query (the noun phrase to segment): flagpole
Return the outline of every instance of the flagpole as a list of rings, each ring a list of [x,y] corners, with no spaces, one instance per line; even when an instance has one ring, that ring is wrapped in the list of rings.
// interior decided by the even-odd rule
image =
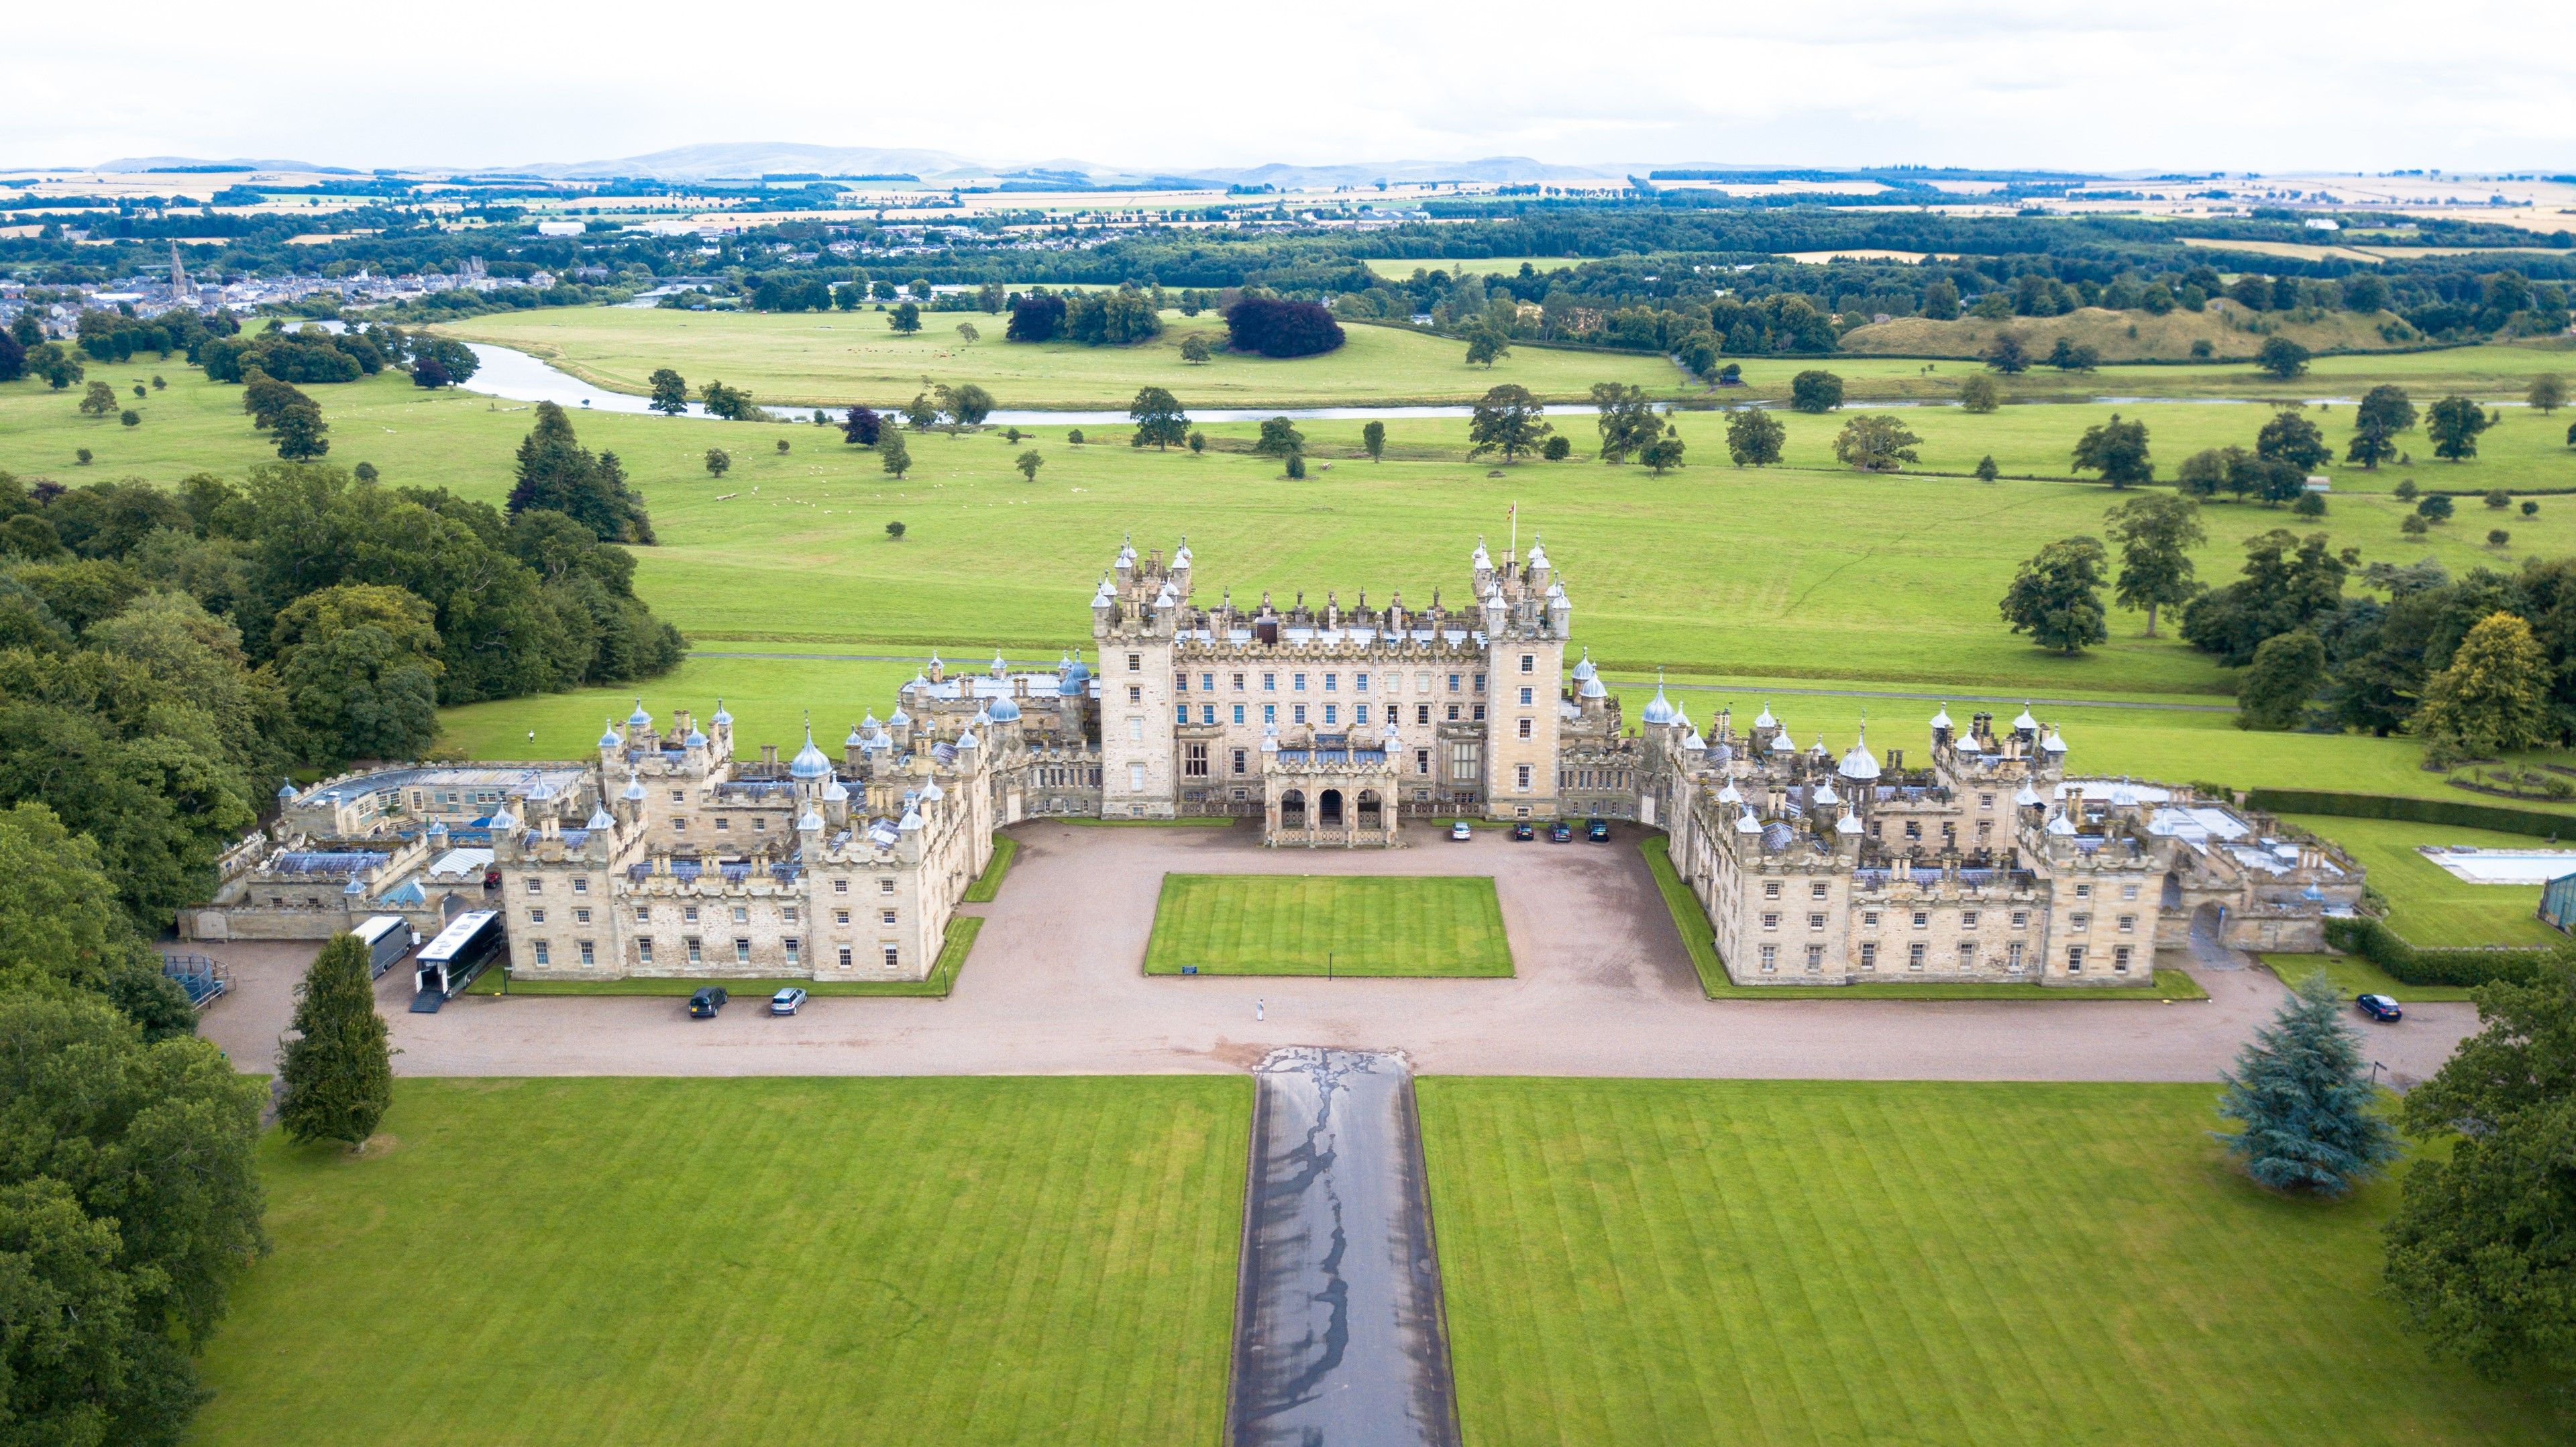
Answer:
[[[1507,561],[1516,560],[1517,554],[1517,506],[1516,501],[1508,505],[1507,511],[1511,527],[1511,540],[1507,555]]]

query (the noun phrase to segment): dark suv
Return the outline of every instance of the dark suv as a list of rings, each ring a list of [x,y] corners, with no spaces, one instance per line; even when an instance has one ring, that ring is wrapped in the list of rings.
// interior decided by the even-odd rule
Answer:
[[[728,992],[722,986],[708,986],[697,989],[689,998],[688,1013],[692,1019],[710,1019],[716,1017],[729,998]]]

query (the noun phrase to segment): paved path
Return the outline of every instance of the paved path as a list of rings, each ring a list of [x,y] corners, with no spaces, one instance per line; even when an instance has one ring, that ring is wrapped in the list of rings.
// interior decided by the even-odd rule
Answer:
[[[1493,830],[1461,845],[1409,828],[1405,850],[1319,854],[1261,849],[1251,829],[1135,828],[1034,824],[1014,830],[1024,845],[996,904],[968,907],[990,918],[950,1000],[816,998],[798,1018],[774,1019],[742,1002],[715,1021],[687,1021],[681,998],[460,998],[432,1017],[405,1014],[411,975],[399,967],[378,985],[403,1074],[1010,1074],[1246,1071],[1281,1045],[1403,1051],[1419,1073],[1782,1078],[2213,1081],[2283,991],[2267,970],[2197,973],[2211,1003],[2098,1002],[1706,1001],[1626,825],[1609,845],[1512,843]],[[1144,978],[1140,967],[1163,872],[1492,874],[1519,974],[1504,980]],[[2427,1076],[2476,1025],[2472,1005],[2418,1004],[2402,1024],[2367,1031],[2368,1052],[2403,1079]],[[248,1069],[262,1064],[286,1017],[251,1007],[283,992],[245,993],[210,1010],[207,1030]]]
[[[1410,1076],[1400,1056],[1293,1047],[1270,1056],[1258,1069],[1230,1398],[1229,1439],[1234,1447],[1455,1447],[1458,1437],[1440,1289]]]

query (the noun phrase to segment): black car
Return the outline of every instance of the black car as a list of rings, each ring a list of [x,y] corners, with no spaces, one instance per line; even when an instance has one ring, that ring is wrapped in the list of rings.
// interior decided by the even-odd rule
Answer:
[[[1560,843],[1570,842],[1573,837],[1572,825],[1560,819],[1552,824],[1548,832],[1549,842]]]
[[[722,986],[708,986],[697,989],[689,998],[688,1013],[692,1019],[710,1019],[716,1017],[729,998],[728,992]]]
[[[2394,1022],[2403,1019],[2402,1007],[2393,998],[2382,994],[2369,993],[2357,996],[2356,1005],[2359,1011],[2367,1017],[2377,1022]]]
[[[1594,819],[1589,822],[1586,831],[1586,838],[1591,842],[1607,842],[1610,837],[1609,825],[1606,820]]]
[[[1526,821],[1515,822],[1511,827],[1510,837],[1516,841],[1529,841],[1535,839],[1535,833],[1533,825]]]

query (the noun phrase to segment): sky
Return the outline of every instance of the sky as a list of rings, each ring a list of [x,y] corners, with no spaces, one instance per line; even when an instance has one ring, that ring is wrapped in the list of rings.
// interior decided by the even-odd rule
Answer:
[[[985,0],[964,10],[766,0],[740,13],[704,4],[461,0],[406,6],[254,0],[224,7],[132,0],[107,24],[82,6],[24,6],[5,23],[11,102],[0,110],[0,167],[71,166],[136,155],[291,158],[347,166],[478,166],[612,158],[713,141],[931,148],[994,164],[1071,158],[1134,169],[1522,155],[1557,163],[2003,166],[2095,170],[2576,170],[2576,5],[2543,3],[2226,0],[1857,0],[1776,8],[1633,0],[1616,6],[1356,0],[1232,6],[1157,0]]]

